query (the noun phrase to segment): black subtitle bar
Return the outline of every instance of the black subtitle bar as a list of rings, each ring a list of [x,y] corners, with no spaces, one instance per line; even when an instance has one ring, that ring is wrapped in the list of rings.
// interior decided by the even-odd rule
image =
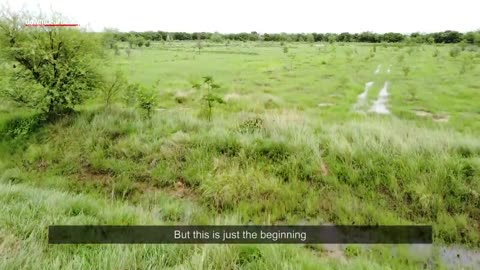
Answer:
[[[49,226],[48,240],[49,244],[241,244],[246,243],[269,244],[342,244],[353,243],[370,244],[432,244],[432,227],[423,225],[405,226],[360,226],[340,225],[270,226],[183,226],[65,226]]]

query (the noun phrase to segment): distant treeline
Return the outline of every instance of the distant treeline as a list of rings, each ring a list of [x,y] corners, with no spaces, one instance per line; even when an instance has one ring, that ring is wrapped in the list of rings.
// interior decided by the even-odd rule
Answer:
[[[256,32],[246,33],[225,34],[202,32],[195,33],[179,32],[147,31],[149,32],[114,32],[114,39],[121,41],[128,41],[134,39],[142,38],[147,41],[190,40],[211,40],[217,42],[221,42],[226,40],[237,41],[263,41],[296,42],[355,42],[378,43],[385,42],[392,43],[408,41],[418,43],[456,43],[463,42],[473,44],[480,44],[480,31],[464,33],[453,31],[448,31],[432,33],[415,33],[409,34],[393,33],[393,32],[381,34],[371,32],[355,33],[350,33],[346,32],[338,34],[334,33],[304,33],[290,34],[286,33],[270,34],[260,34]]]

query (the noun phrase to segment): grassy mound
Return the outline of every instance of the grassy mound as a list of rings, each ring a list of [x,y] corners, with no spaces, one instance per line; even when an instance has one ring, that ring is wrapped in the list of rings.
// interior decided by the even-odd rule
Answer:
[[[148,122],[133,111],[119,108],[100,112],[85,112],[53,124],[41,127],[39,131],[11,136],[2,144],[7,144],[13,140],[25,140],[24,149],[13,154],[11,161],[2,165],[5,169],[1,178],[3,182],[25,182],[83,193],[92,192],[134,202],[142,201],[145,194],[153,190],[170,190],[177,196],[190,198],[212,212],[238,216],[238,223],[246,222],[277,224],[289,223],[390,224],[433,223],[436,241],[476,246],[480,244],[478,228],[480,221],[480,141],[476,138],[446,130],[431,130],[417,127],[412,123],[391,119],[352,120],[343,124],[322,124],[299,112],[281,110],[258,114],[242,113],[219,117],[212,122],[200,120],[187,110],[182,112],[165,110],[157,114]],[[4,125],[2,133],[7,134],[13,125]],[[191,219],[178,219],[191,224]]]

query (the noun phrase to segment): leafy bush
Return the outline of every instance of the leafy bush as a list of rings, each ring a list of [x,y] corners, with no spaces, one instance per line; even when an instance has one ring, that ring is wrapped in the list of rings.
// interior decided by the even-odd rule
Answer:
[[[124,92],[123,99],[124,103],[128,106],[132,106],[136,103],[137,99],[138,92],[140,88],[140,85],[137,83],[133,83],[135,84],[129,84],[125,87],[124,88]]]
[[[454,47],[449,51],[449,55],[452,57],[456,57],[460,55],[461,51],[461,49],[460,48],[455,46],[456,47]]]
[[[80,104],[87,98],[89,93],[95,90],[102,82],[97,67],[101,66],[97,63],[103,52],[102,42],[99,36],[81,30],[68,28],[26,28],[22,22],[26,19],[24,15],[8,12],[0,18],[0,47],[6,61],[15,64],[11,84],[15,85],[19,83],[31,86],[30,90],[31,94],[23,102],[52,117],[72,111],[75,105]],[[7,88],[16,87],[11,85]]]
[[[106,80],[100,88],[102,97],[104,101],[105,105],[105,107],[110,107],[111,103],[115,101],[115,100],[122,91],[126,88],[127,82],[125,76],[122,72],[118,70],[113,77]]]
[[[141,109],[143,113],[146,118],[150,119],[153,111],[155,107],[157,104],[157,96],[154,90],[143,87],[140,87],[140,88],[137,95],[137,100],[139,108]]]
[[[45,120],[45,118],[40,115],[35,115],[30,117],[14,118],[7,122],[0,134],[4,137],[16,139],[27,137],[41,127]]]

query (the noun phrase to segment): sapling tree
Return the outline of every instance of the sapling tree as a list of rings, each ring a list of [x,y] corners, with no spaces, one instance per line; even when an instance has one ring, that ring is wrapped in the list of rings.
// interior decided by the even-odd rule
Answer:
[[[120,56],[120,52],[118,44],[114,44],[113,50],[114,48],[114,54],[118,56],[119,54]]]
[[[104,101],[106,109],[107,108],[109,108],[113,102],[117,99],[120,93],[124,91],[124,90],[127,86],[127,81],[125,76],[122,72],[118,70],[113,76],[114,77],[106,79],[102,86],[103,87],[100,87],[102,97]]]
[[[135,37],[131,36],[130,35],[127,39],[128,44],[128,48],[132,49],[136,42],[135,39]]]
[[[408,66],[404,66],[402,69],[403,72],[405,77],[409,77],[408,76],[410,72],[410,68]]]
[[[137,100],[138,106],[141,110],[143,114],[147,119],[151,119],[152,114],[154,109],[157,104],[157,97],[156,93],[153,88],[148,88],[141,86],[138,91],[137,94]]]
[[[134,106],[135,102],[136,104],[138,94],[140,87],[141,86],[137,83],[132,83],[134,84],[129,84],[124,87],[124,94],[122,95],[124,103],[128,106]]]
[[[202,50],[203,46],[202,42],[200,38],[198,38],[196,44],[196,48],[199,50],[197,51],[199,55],[201,52],[201,48]]]
[[[205,76],[202,83],[195,83],[191,86],[198,90],[204,89],[205,93],[203,94],[202,99],[204,103],[200,112],[200,116],[205,116],[210,122],[212,117],[213,112],[213,108],[216,102],[217,103],[221,104],[225,102],[219,96],[214,93],[215,90],[220,88],[220,85],[216,84],[211,76]]]
[[[413,86],[415,85],[409,84],[407,90],[407,91],[409,95],[409,101],[413,101],[412,102],[417,100],[417,92],[415,87]]]
[[[294,61],[296,57],[297,56],[293,53],[289,53],[291,54],[287,54],[287,55],[290,60],[290,70],[293,70],[293,67]]]

